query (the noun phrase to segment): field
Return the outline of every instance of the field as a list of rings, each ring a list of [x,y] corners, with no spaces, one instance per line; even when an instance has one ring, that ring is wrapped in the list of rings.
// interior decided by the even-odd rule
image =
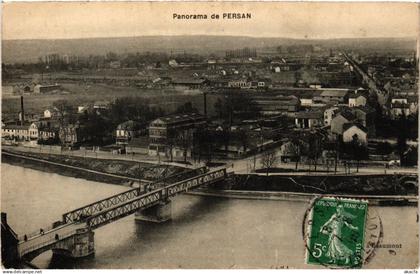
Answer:
[[[198,90],[182,90],[182,91],[170,89],[144,89],[129,87],[112,86],[103,84],[96,84],[84,85],[71,83],[61,84],[63,88],[63,92],[58,93],[38,94],[24,95],[25,113],[41,114],[46,109],[51,108],[53,102],[62,99],[67,100],[75,106],[86,103],[92,103],[98,100],[106,100],[112,102],[117,98],[126,97],[139,97],[144,98],[150,101],[150,105],[160,107],[167,113],[173,112],[179,106],[189,101],[192,102],[193,106],[203,113],[203,99],[202,92]],[[16,117],[20,109],[20,99],[18,95],[11,97],[2,97],[2,111],[3,117]],[[212,115],[214,112],[214,104],[217,98],[217,95],[209,95],[207,98],[207,106],[208,114]]]

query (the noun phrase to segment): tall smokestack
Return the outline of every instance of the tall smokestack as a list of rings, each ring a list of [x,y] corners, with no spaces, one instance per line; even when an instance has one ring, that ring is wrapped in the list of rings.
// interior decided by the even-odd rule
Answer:
[[[207,95],[205,91],[203,94],[204,103],[203,101],[204,105],[204,115],[207,119],[207,102],[206,95]]]
[[[20,116],[21,120],[20,118],[21,122],[21,125],[25,124],[24,123],[25,118],[24,114],[25,116],[24,111],[24,107],[23,96],[21,96],[21,118]]]

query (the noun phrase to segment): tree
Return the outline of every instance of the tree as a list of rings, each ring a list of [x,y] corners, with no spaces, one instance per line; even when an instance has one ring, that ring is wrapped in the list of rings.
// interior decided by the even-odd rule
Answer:
[[[300,161],[302,153],[303,145],[302,141],[296,138],[291,141],[291,148],[293,155],[293,156],[295,159],[295,170],[298,170],[298,165]]]
[[[226,95],[224,99],[218,98],[214,105],[216,112],[220,118],[226,120],[224,121],[229,121],[230,125],[234,118],[245,119],[254,119],[259,116],[260,109],[253,99],[247,94],[236,92],[234,93],[230,93]]]
[[[94,145],[103,145],[112,141],[112,136],[113,128],[108,127],[108,121],[103,117],[95,112],[87,112],[82,115],[79,119],[80,124],[83,125],[83,129],[86,136],[88,136]]]
[[[277,163],[278,159],[278,158],[275,151],[271,150],[272,151],[264,151],[261,156],[261,160],[260,160],[262,167],[266,170],[266,174],[268,177],[269,169],[271,168]]]
[[[309,135],[308,143],[309,142],[308,158],[314,162],[314,169],[316,172],[318,159],[319,158],[322,152],[322,141],[321,136],[315,133],[313,133]]]
[[[239,129],[236,133],[236,137],[240,142],[240,143],[242,146],[244,153],[246,153],[249,143],[249,137],[247,132],[243,129]]]
[[[69,103],[69,101],[62,99],[58,100],[53,102],[53,106],[54,110],[56,110],[59,116],[59,120],[60,120],[64,123],[65,118],[66,119],[68,120],[72,118],[73,118],[74,110],[73,106]],[[75,121],[67,121],[70,122],[70,123]]]
[[[226,113],[225,105],[221,99],[222,98],[217,98],[217,99],[214,105],[215,110],[220,119],[223,119],[221,118],[225,117]]]
[[[403,160],[404,154],[407,149],[407,137],[408,133],[407,126],[407,120],[405,116],[403,115],[401,115],[399,119],[398,127],[397,146],[397,150],[400,157],[400,161],[402,162]]]
[[[201,159],[202,154],[203,155],[207,156],[207,162],[211,162],[214,150],[215,143],[216,137],[214,133],[206,128],[199,128],[194,134],[193,143],[195,148],[194,149],[194,153],[199,155],[198,156],[198,160],[200,163]]]
[[[352,159],[356,160],[357,162],[357,167],[356,172],[360,172],[359,171],[360,160],[365,159],[367,156],[367,149],[360,141],[357,134],[354,134],[352,137],[352,142],[350,143],[350,147]]]
[[[190,101],[178,107],[175,113],[183,114],[190,113],[198,113],[198,109],[194,107]]]
[[[187,154],[188,150],[191,146],[193,139],[192,141],[192,136],[190,132],[187,130],[186,130],[181,133],[177,135],[175,142],[177,145],[183,149],[184,162],[186,163],[187,161]]]
[[[74,123],[76,119],[73,107],[67,100],[62,99],[53,102],[53,107],[56,112],[57,110],[58,116],[58,120],[60,128],[64,128],[69,124]],[[63,139],[66,140],[67,138],[67,130],[63,130],[63,135],[64,133]]]

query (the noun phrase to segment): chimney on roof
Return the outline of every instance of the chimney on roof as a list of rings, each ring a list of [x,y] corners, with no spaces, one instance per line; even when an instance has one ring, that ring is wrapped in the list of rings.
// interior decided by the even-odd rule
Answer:
[[[25,116],[24,111],[24,107],[23,96],[21,96],[21,118],[20,116],[21,125],[25,124],[24,123],[25,118],[24,114]]]

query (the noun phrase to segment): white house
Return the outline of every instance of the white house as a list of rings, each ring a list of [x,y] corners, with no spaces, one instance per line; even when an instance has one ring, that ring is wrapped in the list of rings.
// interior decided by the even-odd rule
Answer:
[[[29,141],[30,139],[29,129],[29,125],[5,125],[2,129],[2,138],[18,140],[19,141]]]
[[[37,140],[38,138],[38,127],[37,123],[31,123],[29,127],[29,139],[32,140]]]
[[[324,115],[324,125],[328,126],[332,124],[331,123],[332,119],[336,116],[339,111],[338,107],[331,107],[326,109],[325,108]]]
[[[299,97],[300,102],[301,106],[312,106],[313,104],[313,96],[311,95],[305,96],[307,95],[303,95]]]
[[[52,111],[48,109],[44,110],[44,118],[52,118],[53,114],[53,111]]]
[[[353,93],[349,95],[348,106],[350,107],[365,106],[367,103],[367,99],[365,95],[360,93],[357,93],[357,90],[356,93]]]
[[[363,126],[359,124],[353,123],[348,123],[343,125],[343,142],[346,143],[352,142],[356,137],[361,144],[366,145],[367,143],[367,129]]]

